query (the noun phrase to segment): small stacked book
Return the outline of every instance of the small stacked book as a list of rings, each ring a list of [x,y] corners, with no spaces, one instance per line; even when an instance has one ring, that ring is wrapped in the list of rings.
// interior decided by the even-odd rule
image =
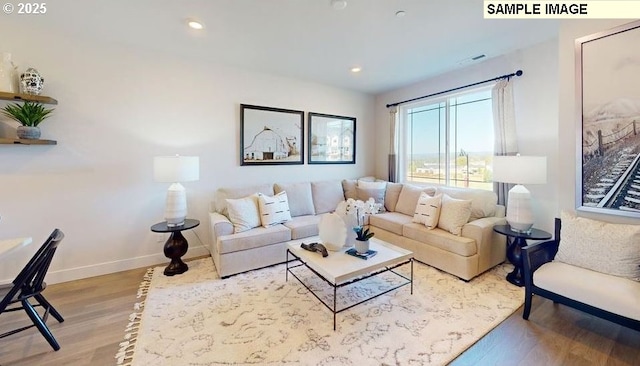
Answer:
[[[377,254],[377,251],[371,249],[364,253],[358,253],[355,248],[351,248],[346,251],[347,255],[348,254],[365,260],[374,256]]]

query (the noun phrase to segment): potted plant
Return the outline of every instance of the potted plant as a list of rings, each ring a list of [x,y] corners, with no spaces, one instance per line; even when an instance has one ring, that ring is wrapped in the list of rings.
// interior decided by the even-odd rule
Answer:
[[[22,105],[15,103],[7,105],[2,109],[2,113],[6,116],[16,121],[21,124],[17,130],[18,138],[25,139],[36,139],[40,138],[40,130],[38,125],[51,115],[54,109],[46,109],[41,103],[26,101]]]
[[[357,226],[353,228],[353,229],[356,234],[355,248],[357,252],[361,254],[366,253],[369,249],[369,239],[373,237],[374,233],[369,231],[368,227],[366,230],[363,226]]]

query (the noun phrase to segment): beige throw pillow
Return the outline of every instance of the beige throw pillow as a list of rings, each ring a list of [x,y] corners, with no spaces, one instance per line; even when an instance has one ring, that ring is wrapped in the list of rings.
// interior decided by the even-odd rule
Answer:
[[[430,196],[423,191],[420,196],[416,207],[414,216],[412,221],[418,223],[424,224],[430,230],[435,228],[438,224],[440,212],[442,195],[437,195],[433,197]]]
[[[468,221],[471,214],[471,200],[460,200],[454,199],[445,194],[442,197],[442,204],[438,223],[438,227],[460,237],[462,228]]]
[[[291,220],[291,218],[287,195],[285,191],[283,191],[272,197],[261,194],[258,195],[258,199],[259,209],[262,226],[268,227]]]
[[[258,194],[253,194],[244,198],[234,199],[226,199],[226,205],[229,219],[233,225],[234,229],[234,233],[238,233],[252,229],[261,225],[261,223],[258,206]]]
[[[420,187],[408,184],[404,184],[401,190],[395,207],[395,211],[402,213],[406,215],[413,216],[415,212],[415,208],[418,200],[422,191],[432,196],[436,195],[435,194],[435,188],[427,187]]]
[[[609,223],[576,216],[562,210],[561,215],[561,231],[559,247],[555,260],[599,272],[640,281],[640,225],[620,224]]]

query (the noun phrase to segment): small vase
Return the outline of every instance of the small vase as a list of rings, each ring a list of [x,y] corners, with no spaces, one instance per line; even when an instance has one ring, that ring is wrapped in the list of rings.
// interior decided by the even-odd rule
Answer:
[[[20,81],[22,92],[25,94],[38,95],[42,92],[44,80],[37,70],[33,68],[28,68],[25,72],[20,75]]]
[[[23,139],[39,139],[41,135],[41,132],[39,127],[26,126],[18,126],[17,130],[17,134],[18,138]]]
[[[2,52],[2,60],[0,60],[0,91],[11,93],[19,93],[18,85],[18,81],[17,68],[13,63],[11,59],[11,53],[6,52]]]
[[[357,240],[356,238],[355,243],[355,248],[357,253],[362,254],[366,253],[369,250],[370,246],[369,240],[361,241],[363,240]]]

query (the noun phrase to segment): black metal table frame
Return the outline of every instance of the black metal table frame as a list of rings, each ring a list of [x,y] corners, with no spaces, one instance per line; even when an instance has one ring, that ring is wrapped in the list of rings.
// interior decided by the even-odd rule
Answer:
[[[411,293],[413,296],[413,257],[407,260],[390,266],[386,266],[381,269],[340,284],[334,284],[328,280],[308,265],[301,258],[297,256],[289,249],[287,249],[285,280],[288,281],[289,272],[294,277],[312,294],[326,307],[333,312],[333,330],[336,331],[336,314],[345,311],[363,303],[378,297],[409,284],[411,285]],[[350,285],[386,272],[391,272],[400,277],[406,280],[406,282],[399,284],[371,297],[365,299],[341,309],[337,311],[337,289],[346,286]],[[291,270],[302,266],[307,268],[312,272],[332,287],[333,287],[333,308],[319,296]],[[393,270],[408,263],[411,265],[411,274],[410,278]],[[302,263],[292,266],[289,264],[294,261]],[[290,253],[295,259],[290,262],[289,258]]]

